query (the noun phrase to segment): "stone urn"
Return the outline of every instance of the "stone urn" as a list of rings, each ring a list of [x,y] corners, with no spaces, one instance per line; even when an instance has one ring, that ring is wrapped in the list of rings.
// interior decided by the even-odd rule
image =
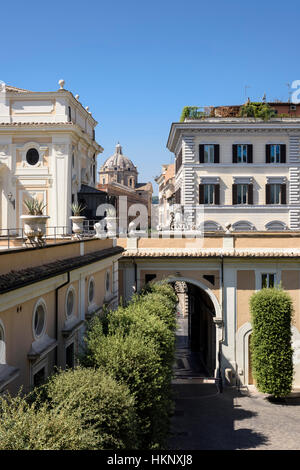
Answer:
[[[24,233],[26,237],[30,240],[34,240],[36,237],[39,241],[40,240],[45,236],[46,232],[46,227],[47,219],[51,216],[43,215],[31,215],[27,214],[29,215],[21,215],[21,217],[20,217],[24,222]]]
[[[83,222],[86,217],[84,216],[74,216],[76,215],[70,217],[70,218],[72,222],[72,231],[76,236],[80,236],[83,232]]]

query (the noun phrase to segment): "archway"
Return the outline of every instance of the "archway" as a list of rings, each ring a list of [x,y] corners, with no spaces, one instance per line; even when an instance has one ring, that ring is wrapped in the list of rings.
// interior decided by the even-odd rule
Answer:
[[[186,278],[173,278],[167,280],[172,284],[179,299],[179,303],[180,307],[178,312],[181,334],[185,334],[185,342],[181,337],[181,348],[185,347],[189,352],[192,358],[196,360],[198,358],[202,365],[201,370],[208,376],[216,376],[217,373],[218,345],[221,335],[219,333],[222,322],[221,317],[221,309],[218,301],[212,291],[205,285],[198,281]]]

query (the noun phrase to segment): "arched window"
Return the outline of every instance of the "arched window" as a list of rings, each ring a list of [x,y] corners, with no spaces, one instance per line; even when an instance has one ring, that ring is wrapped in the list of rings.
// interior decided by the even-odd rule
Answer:
[[[266,230],[271,231],[279,231],[286,230],[287,228],[286,224],[283,222],[277,220],[269,222],[265,226]]]
[[[34,148],[32,148],[28,150],[26,154],[26,160],[29,165],[35,165],[38,163],[39,159],[39,152]]]
[[[251,231],[256,230],[256,229],[253,223],[250,223],[252,222],[242,220],[237,222],[232,225],[232,229],[235,231]]]
[[[211,220],[208,220],[201,224],[200,228],[205,232],[214,231],[218,231],[222,230],[222,229],[221,225],[216,222]]]

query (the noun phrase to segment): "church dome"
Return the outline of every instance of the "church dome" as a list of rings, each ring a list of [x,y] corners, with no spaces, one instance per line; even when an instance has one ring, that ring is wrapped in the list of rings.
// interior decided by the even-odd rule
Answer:
[[[122,148],[120,144],[118,143],[115,150],[115,153],[107,159],[101,167],[100,171],[103,172],[103,171],[114,170],[119,170],[123,171],[125,170],[132,171],[136,171],[136,168],[132,161],[122,153]]]

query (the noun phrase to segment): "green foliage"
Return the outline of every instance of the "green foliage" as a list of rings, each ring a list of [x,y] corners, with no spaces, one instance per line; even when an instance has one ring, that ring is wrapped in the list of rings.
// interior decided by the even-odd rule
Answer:
[[[201,117],[205,117],[205,113],[200,111],[199,112],[199,107],[195,106],[185,106],[182,111],[181,117],[180,118],[180,122],[185,122],[183,121],[187,118],[192,119],[200,119]]]
[[[135,427],[137,419],[134,406],[134,399],[130,394],[128,388],[123,383],[118,383],[110,376],[102,371],[98,370],[83,368],[78,368],[75,370],[70,370],[66,372],[62,372],[52,377],[46,388],[49,402],[54,409],[62,409],[70,415],[72,415],[81,421],[84,430],[89,429],[91,425],[96,431],[96,435],[95,444],[98,449],[116,449],[135,448],[136,444],[136,434]]]
[[[95,449],[96,433],[92,426],[83,429],[81,420],[73,414],[69,414],[68,410],[62,407],[49,409],[46,403],[35,402],[30,405],[25,398],[18,396],[13,398],[9,396],[0,398],[0,417],[1,421],[0,432],[0,450],[74,450]]]
[[[175,337],[175,306],[178,299],[173,292],[172,287],[165,284],[160,286],[148,288],[143,294],[134,296],[131,302],[125,307],[120,307],[106,317],[104,329],[100,319],[94,319],[92,324],[87,333],[87,351],[85,363],[104,370],[115,378],[117,382],[126,384],[135,400],[135,405],[139,420],[138,431],[141,448],[155,448],[163,446],[169,427],[169,418],[172,407],[171,391],[172,366],[174,359]]]
[[[291,392],[293,377],[293,364],[292,359],[293,351],[291,345],[291,325],[293,310],[292,301],[288,293],[279,288],[271,288],[267,289],[263,289],[253,294],[250,301],[253,331],[251,339],[252,363],[254,376],[256,380],[257,386],[261,392],[270,394],[276,397],[282,397],[287,395]]]
[[[275,110],[267,103],[261,102],[249,102],[251,103],[247,103],[241,107],[240,112],[240,116],[243,117],[250,117],[262,119],[266,121],[276,116]]]
[[[83,210],[87,207],[83,205],[78,203],[74,203],[71,205],[71,209],[74,216],[80,216],[83,211]]]
[[[43,211],[46,206],[41,200],[39,203],[39,201],[33,198],[24,201],[24,205],[25,205],[28,211],[29,215],[43,215]]]

